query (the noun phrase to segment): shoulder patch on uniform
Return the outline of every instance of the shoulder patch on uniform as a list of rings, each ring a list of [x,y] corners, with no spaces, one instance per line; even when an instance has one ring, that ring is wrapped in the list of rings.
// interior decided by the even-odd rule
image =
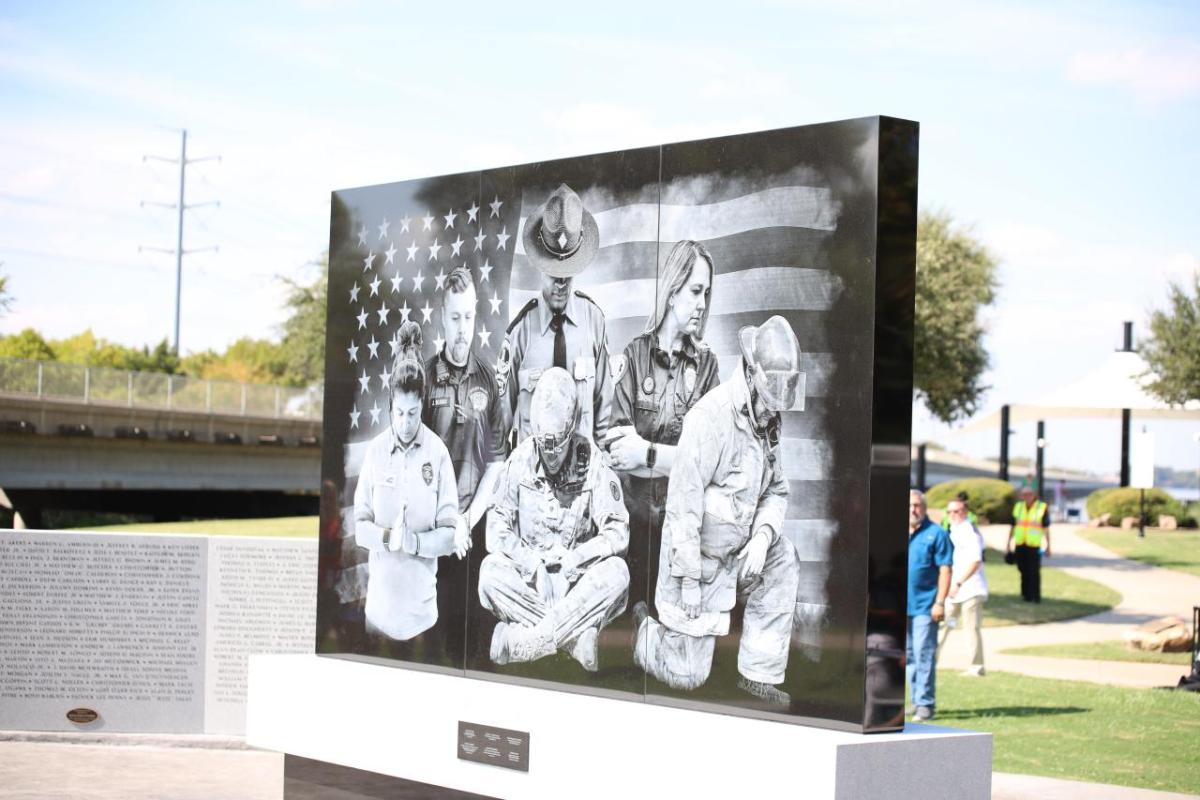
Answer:
[[[513,318],[506,329],[506,334],[511,333],[514,328],[520,321],[527,314],[537,307],[538,302],[538,298],[534,297],[529,300]]]
[[[511,346],[510,339],[506,334],[500,349],[495,367],[495,381],[498,391],[501,395],[505,394],[511,370]]]
[[[487,407],[489,399],[487,391],[481,387],[476,387],[470,391],[469,396],[472,407],[478,413],[483,413]]]
[[[614,480],[610,480],[610,489],[614,502],[621,502],[621,494],[619,484]]]

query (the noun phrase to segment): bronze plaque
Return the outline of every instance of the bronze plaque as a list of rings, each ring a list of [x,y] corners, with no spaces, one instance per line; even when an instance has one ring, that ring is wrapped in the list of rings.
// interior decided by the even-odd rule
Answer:
[[[492,765],[525,772],[529,772],[529,733],[467,722],[459,721],[458,728],[457,755],[459,759]]]
[[[99,714],[95,710],[81,707],[69,710],[66,714],[67,719],[72,722],[78,724],[86,724],[94,722],[99,718]]]

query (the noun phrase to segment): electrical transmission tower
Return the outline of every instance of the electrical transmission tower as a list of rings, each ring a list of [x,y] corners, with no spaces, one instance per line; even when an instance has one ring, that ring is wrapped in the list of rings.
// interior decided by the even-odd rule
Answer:
[[[169,208],[177,210],[177,222],[176,241],[174,249],[143,246],[139,246],[139,252],[146,250],[158,252],[174,253],[176,269],[174,330],[173,349],[176,356],[180,356],[180,322],[182,259],[185,254],[207,251],[216,251],[220,248],[214,246],[185,250],[183,246],[184,220],[184,212],[194,208],[210,205],[220,206],[219,201],[211,201],[189,205],[185,203],[185,192],[186,170],[188,165],[207,160],[220,160],[220,156],[210,156],[188,159],[187,154],[187,129],[182,129],[181,134],[181,151],[178,159],[149,155],[143,156],[143,162],[155,160],[179,164],[179,191],[177,203],[173,204],[145,201],[140,204],[144,207],[148,205]]]

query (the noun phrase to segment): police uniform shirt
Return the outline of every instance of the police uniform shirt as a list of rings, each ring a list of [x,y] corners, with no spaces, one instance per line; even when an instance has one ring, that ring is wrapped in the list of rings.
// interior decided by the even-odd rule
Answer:
[[[442,440],[448,451],[457,479],[457,496],[460,510],[465,511],[470,505],[487,464],[504,459],[504,437],[509,426],[507,409],[496,383],[494,369],[477,357],[473,350],[469,352],[465,365],[458,367],[447,361],[444,350],[433,355],[426,363],[427,380],[424,394],[422,415],[423,423]]]
[[[669,354],[659,348],[657,333],[647,332],[633,339],[624,350],[624,363],[617,366],[616,371],[612,418],[614,425],[633,425],[639,436],[648,441],[668,445],[678,444],[684,417],[696,402],[720,383],[717,356],[705,345],[697,346],[688,335],[684,337],[681,349]]]
[[[355,490],[354,511],[356,544],[369,550],[368,583],[365,613],[369,623],[394,639],[406,640],[431,627],[437,620],[436,589],[437,558],[454,552],[453,540],[458,516],[457,488],[449,453],[441,440],[422,424],[409,447],[402,446],[390,427],[369,441]],[[402,535],[391,529],[401,511],[408,530],[417,534],[417,553],[387,550],[384,539]]]
[[[609,426],[612,389],[604,313],[588,296],[578,291],[572,291],[563,312],[566,350],[566,369],[576,381],[580,396],[581,419],[579,431],[598,441],[602,440]],[[533,391],[542,372],[554,366],[555,331],[552,325],[554,314],[542,297],[531,299],[510,323],[505,344],[511,363],[507,386],[519,443],[527,437],[530,429],[529,412]]]

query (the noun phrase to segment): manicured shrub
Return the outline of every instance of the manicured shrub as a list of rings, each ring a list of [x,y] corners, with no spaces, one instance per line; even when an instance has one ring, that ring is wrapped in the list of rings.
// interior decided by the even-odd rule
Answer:
[[[1128,517],[1136,518],[1143,512],[1142,489],[1127,487],[1105,489],[1094,492],[1088,497],[1087,506],[1089,516],[1095,518],[1106,513],[1110,515],[1109,525],[1120,526],[1122,519]],[[1181,521],[1185,514],[1185,507],[1165,491],[1157,488],[1145,489],[1143,522],[1147,525],[1156,525],[1160,515],[1170,515]]]
[[[970,509],[980,517],[985,517],[989,523],[1012,523],[1012,510],[1017,500],[1017,489],[1007,482],[992,478],[968,478],[937,484],[926,493],[929,509],[941,510],[961,491],[968,492]]]
[[[1104,497],[1116,490],[1117,487],[1109,487],[1095,490],[1089,494],[1086,500],[1086,511],[1089,519],[1096,519],[1103,513],[1099,508],[1099,504]]]
[[[1181,527],[1190,528],[1195,528],[1200,527],[1200,501],[1196,501],[1187,505],[1184,511],[1183,518],[1179,521]]]

